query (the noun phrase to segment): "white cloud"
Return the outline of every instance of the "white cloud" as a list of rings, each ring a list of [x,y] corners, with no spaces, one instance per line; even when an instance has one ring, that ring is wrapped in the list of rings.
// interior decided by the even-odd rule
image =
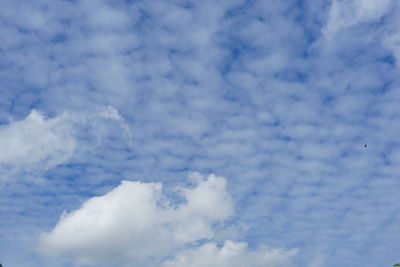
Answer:
[[[81,114],[71,112],[62,114],[52,118],[48,118],[39,111],[33,110],[30,113],[25,119],[0,126],[0,181],[4,181],[9,179],[18,177],[25,178],[28,176],[31,178],[37,178],[45,171],[67,162],[79,152],[91,151],[93,148],[103,144],[105,139],[111,135],[124,138],[129,147],[132,136],[130,129],[116,109],[110,106],[107,106],[97,112]]]
[[[380,1],[370,0],[352,0],[348,1],[338,0],[334,0],[331,5],[330,12],[328,21],[323,31],[327,37],[333,35],[342,29],[355,25],[359,23],[374,22],[380,19],[384,15],[388,12],[392,0],[384,0]]]
[[[85,202],[80,209],[63,215],[58,223],[52,231],[41,236],[41,250],[44,254],[53,255],[69,255],[81,264],[94,264],[100,262],[120,262],[126,260],[132,261],[136,264],[143,264],[151,258],[165,257],[178,248],[196,241],[213,237],[215,224],[228,218],[233,213],[233,204],[231,198],[226,190],[226,182],[225,178],[210,175],[207,179],[198,181],[195,188],[180,188],[177,192],[185,199],[184,203],[174,206],[171,202],[162,192],[162,183],[147,183],[124,181],[116,188],[110,192],[100,197],[94,197]]]
[[[233,214],[233,201],[226,189],[226,178],[211,175],[206,178],[196,173],[190,176],[190,181],[193,186],[176,188],[176,193],[184,199],[180,204],[176,204],[163,193],[163,187],[161,183],[146,183],[130,181],[124,181],[117,187],[105,195],[87,200],[80,209],[62,215],[59,222],[51,232],[42,234],[40,240],[40,251],[44,254],[50,256],[66,256],[71,258],[78,264],[88,265],[103,263],[128,266],[199,267],[211,266],[216,267],[231,267],[248,266],[257,267],[292,266],[291,258],[297,253],[297,249],[288,250],[267,248],[264,244],[257,249],[250,249],[247,243],[228,240],[220,247],[214,240],[218,225]],[[206,243],[198,242],[207,239]]]
[[[2,179],[19,171],[23,171],[41,169],[48,169],[68,160],[72,155],[76,146],[76,142],[72,135],[72,130],[67,121],[69,116],[63,115],[53,118],[45,118],[42,114],[34,110],[23,120],[14,122],[0,127],[0,171]]]
[[[309,267],[319,267],[326,266],[326,257],[325,255],[320,253],[321,254],[317,254],[311,261],[308,266]]]
[[[390,51],[392,51],[393,56],[396,58],[396,62],[399,67],[400,51],[400,31],[396,31],[394,32],[389,34],[384,38],[383,43]]]
[[[389,33],[386,46],[395,52],[399,51],[395,4],[393,0],[387,9],[386,1],[335,0],[327,1],[309,0],[298,6],[298,1],[106,1],[102,0],[68,1],[34,1],[20,0],[2,5],[0,31],[4,37],[0,45],[4,53],[1,59],[0,122],[4,124],[9,116],[20,117],[34,106],[48,114],[60,114],[65,111],[74,111],[72,117],[83,117],[74,127],[78,127],[75,152],[67,164],[53,169],[42,177],[52,177],[45,186],[35,187],[28,183],[16,183],[0,192],[1,229],[7,239],[1,239],[0,250],[22,263],[14,266],[43,265],[30,263],[31,257],[21,260],[28,246],[18,243],[14,233],[25,234],[53,222],[60,209],[76,207],[77,200],[91,194],[105,194],[119,177],[140,177],[144,182],[157,177],[169,183],[190,169],[221,174],[229,178],[231,192],[237,204],[237,213],[231,224],[246,224],[245,234],[237,234],[241,239],[291,246],[299,245],[306,256],[301,262],[308,262],[317,252],[326,251],[326,266],[340,266],[369,265],[378,266],[397,255],[395,238],[391,233],[396,232],[399,220],[388,216],[396,213],[399,163],[397,134],[400,129],[398,76],[388,52],[380,46],[381,39]],[[127,125],[135,130],[131,147],[121,135],[118,114],[111,111],[103,116],[86,116],[105,105],[112,105],[125,117]],[[329,34],[338,33],[325,43],[326,36],[321,36],[321,29],[330,15]],[[220,246],[226,239],[234,239],[229,233],[216,241]],[[329,10],[326,5],[335,1],[336,7]],[[358,236],[348,243],[347,236]]]
[[[230,241],[226,241],[223,246],[219,247],[215,243],[211,242],[199,247],[187,250],[179,254],[173,259],[164,263],[162,267],[206,267],[210,266],[215,267],[242,267],[247,266],[256,267],[293,266],[290,260],[297,252],[296,248],[292,250],[270,249],[264,246],[258,249],[253,251],[249,249],[247,243],[242,243]]]

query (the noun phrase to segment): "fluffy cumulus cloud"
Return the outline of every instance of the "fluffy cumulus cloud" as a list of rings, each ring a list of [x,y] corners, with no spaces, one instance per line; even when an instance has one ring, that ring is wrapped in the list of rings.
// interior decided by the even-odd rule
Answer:
[[[196,247],[196,241],[213,239],[217,227],[233,213],[233,200],[226,190],[226,178],[211,175],[204,179],[196,174],[196,178],[190,187],[180,187],[175,192],[183,199],[176,203],[163,194],[162,183],[147,183],[128,181],[124,181],[117,187],[103,196],[94,197],[86,201],[79,210],[63,214],[55,227],[51,232],[43,234],[41,238],[41,252],[51,255],[64,254],[75,259],[79,264],[119,263],[130,262],[127,266],[149,266],[157,263],[167,266],[242,266],[247,263],[251,266],[284,266],[295,251],[289,252],[264,248],[254,251],[250,251],[245,243],[235,243],[228,240],[220,249],[212,242]],[[175,259],[160,263],[163,258],[171,257],[176,251],[180,251]],[[190,245],[196,248],[186,249]]]

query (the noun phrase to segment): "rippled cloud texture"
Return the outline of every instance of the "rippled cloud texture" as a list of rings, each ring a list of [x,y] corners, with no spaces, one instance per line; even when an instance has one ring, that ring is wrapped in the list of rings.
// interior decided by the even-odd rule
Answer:
[[[104,266],[217,267],[238,266],[375,267],[390,266],[399,261],[400,204],[400,104],[400,29],[400,4],[394,0],[326,0],[183,1],[77,0],[19,0],[0,3],[0,207],[0,261],[5,267],[64,266]]]

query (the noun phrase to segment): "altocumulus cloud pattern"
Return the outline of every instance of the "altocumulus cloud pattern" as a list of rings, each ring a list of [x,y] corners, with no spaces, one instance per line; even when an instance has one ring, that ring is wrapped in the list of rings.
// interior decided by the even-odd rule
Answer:
[[[4,267],[122,266],[127,267],[385,267],[400,261],[400,138],[400,3],[395,0],[208,0],[201,1],[164,0],[18,0],[0,2],[0,259]]]

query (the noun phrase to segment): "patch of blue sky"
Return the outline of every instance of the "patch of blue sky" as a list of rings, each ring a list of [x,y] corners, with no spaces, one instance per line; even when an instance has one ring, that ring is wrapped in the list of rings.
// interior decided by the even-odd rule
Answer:
[[[392,266],[400,249],[393,233],[399,232],[397,166],[399,159],[397,135],[399,129],[398,48],[386,44],[395,30],[398,4],[391,0],[392,8],[378,18],[369,12],[367,3],[357,7],[366,9],[357,22],[348,17],[341,18],[342,24],[332,10],[346,7],[344,1],[234,1],[174,2],[104,1],[48,2],[46,13],[41,3],[20,2],[20,14],[15,3],[2,4],[2,31],[7,40],[1,45],[0,74],[0,127],[5,128],[25,118],[34,108],[55,119],[66,111],[73,115],[73,136],[78,144],[73,156],[49,169],[30,169],[26,167],[4,183],[13,185],[0,185],[1,217],[8,216],[2,227],[0,251],[6,251],[5,259],[15,266],[30,266],[29,258],[18,260],[18,255],[31,249],[23,240],[29,237],[33,245],[34,234],[54,225],[62,211],[76,209],[84,199],[104,194],[120,183],[121,179],[164,182],[167,188],[182,182],[189,172],[213,173],[227,177],[229,191],[234,198],[237,211],[230,224],[252,248],[264,243],[271,246],[301,249],[294,263],[300,266],[310,266],[314,258],[325,258],[324,266]],[[121,125],[97,117],[108,104],[118,111],[131,134]],[[9,250],[11,235],[22,232],[18,239],[21,249]],[[45,264],[48,259],[28,253],[36,261]],[[336,21],[338,26],[331,31],[326,28]],[[14,200],[16,213],[8,208]],[[350,1],[355,5],[371,1]],[[15,226],[21,220],[28,221],[23,225]],[[49,200],[33,201],[41,197]]]

